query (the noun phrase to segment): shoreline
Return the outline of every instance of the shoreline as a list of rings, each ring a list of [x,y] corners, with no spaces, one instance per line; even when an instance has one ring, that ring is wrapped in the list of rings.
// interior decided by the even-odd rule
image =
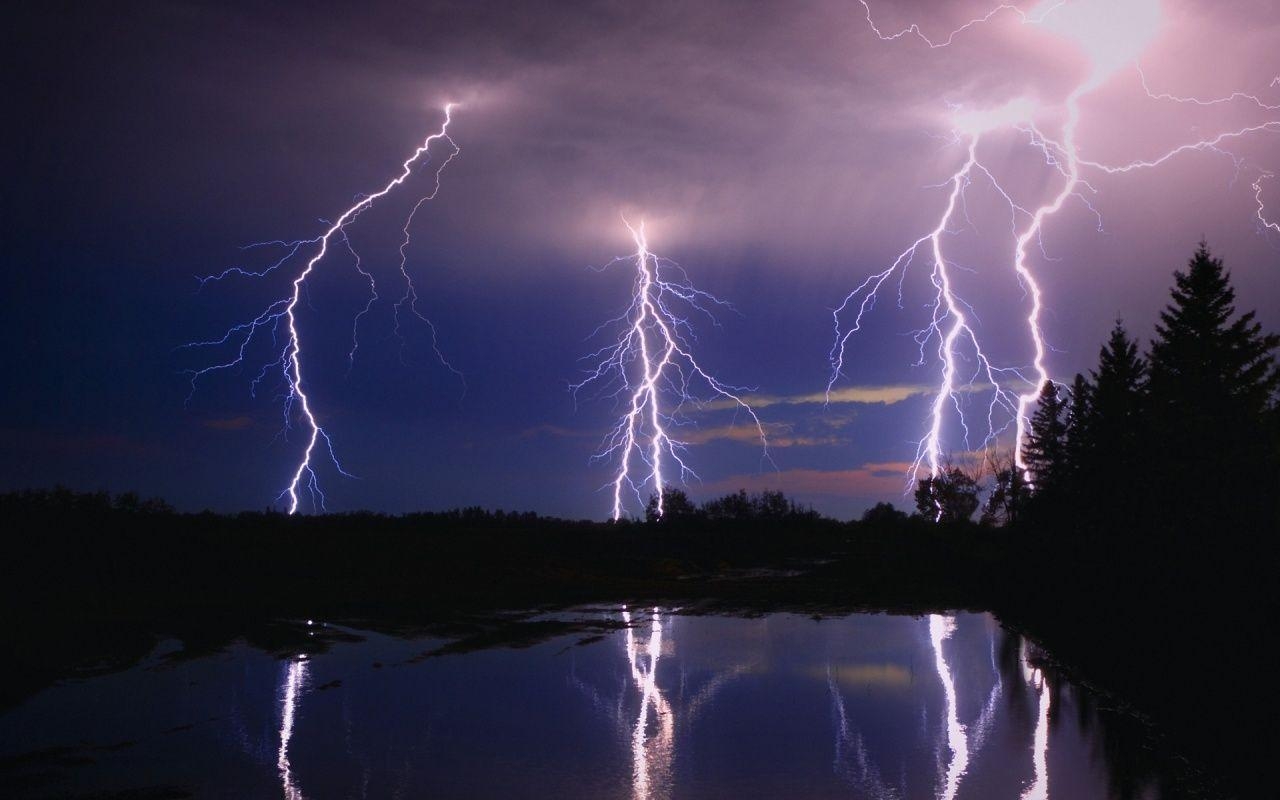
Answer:
[[[239,638],[274,653],[306,646],[282,620],[314,618],[392,633],[443,636],[457,652],[469,648],[514,646],[564,632],[556,625],[531,625],[514,608],[536,613],[583,606],[650,605],[681,608],[679,613],[843,615],[860,611],[918,614],[948,610],[984,611],[1043,646],[1056,670],[1103,696],[1116,711],[1158,732],[1177,768],[1191,797],[1249,797],[1266,779],[1248,766],[1269,752],[1266,696],[1244,714],[1230,674],[1231,637],[1265,614],[1262,608],[1242,608],[1238,620],[1213,618],[1223,605],[1206,602],[1201,627],[1180,623],[1165,597],[1114,594],[1100,603],[1089,580],[1063,595],[1061,577],[1029,575],[1025,549],[1006,529],[947,528],[910,520],[887,525],[823,520],[654,526],[576,523],[525,516],[460,518],[443,515],[391,518],[358,515],[296,519],[270,515],[231,516],[150,514],[30,516],[9,530],[19,531],[5,583],[12,645],[0,713],[58,679],[124,668],[145,656],[162,635],[181,638],[189,658],[216,651]]]

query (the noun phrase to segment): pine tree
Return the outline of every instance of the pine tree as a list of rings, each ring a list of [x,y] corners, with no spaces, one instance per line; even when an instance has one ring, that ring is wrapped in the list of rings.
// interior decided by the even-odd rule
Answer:
[[[1144,448],[1156,457],[1156,484],[1164,493],[1161,505],[1175,513],[1188,508],[1218,521],[1240,513],[1251,514],[1241,503],[1257,508],[1275,499],[1250,493],[1240,482],[1244,476],[1275,488],[1280,462],[1265,423],[1280,385],[1280,372],[1276,368],[1274,351],[1280,346],[1280,335],[1264,334],[1252,311],[1236,316],[1234,289],[1220,259],[1214,258],[1202,241],[1185,272],[1176,272],[1171,304],[1161,313],[1149,359],[1150,436]]]
[[[1280,335],[1264,333],[1252,310],[1236,317],[1234,289],[1220,259],[1213,258],[1202,241],[1186,272],[1176,272],[1171,304],[1161,313],[1150,355],[1151,388],[1157,405],[1181,407],[1191,413],[1198,407],[1205,416],[1230,410],[1247,415],[1261,416],[1274,399],[1280,380],[1273,353],[1280,345]]]
[[[1136,477],[1135,473],[1143,466],[1142,444],[1144,439],[1147,371],[1147,362],[1140,356],[1137,343],[1131,338],[1118,319],[1108,340],[1099,353],[1099,367],[1091,372],[1092,384],[1088,414],[1087,452],[1081,465],[1082,473],[1092,476],[1095,494],[1103,494],[1098,499],[1113,510],[1127,490],[1124,485]]]
[[[1064,459],[1066,466],[1064,480],[1068,483],[1073,494],[1085,491],[1089,482],[1088,467],[1094,460],[1092,455],[1094,447],[1091,425],[1093,386],[1083,374],[1076,374],[1069,392],[1070,403],[1067,413],[1066,423],[1067,431],[1064,449]]]
[[[1061,488],[1061,483],[1066,471],[1066,437],[1067,433],[1066,404],[1060,395],[1058,387],[1053,381],[1047,381],[1041,389],[1038,406],[1030,421],[1029,429],[1023,448],[1023,460],[1031,474],[1033,487],[1036,493],[1054,493]]]
[[[1147,376],[1147,363],[1139,354],[1137,342],[1130,338],[1121,321],[1117,320],[1108,340],[1099,353],[1099,368],[1091,373],[1094,388],[1092,394],[1094,418],[1102,425],[1101,415],[1114,417],[1105,424],[1115,421],[1117,431],[1134,429],[1134,424],[1141,414],[1141,403]]]

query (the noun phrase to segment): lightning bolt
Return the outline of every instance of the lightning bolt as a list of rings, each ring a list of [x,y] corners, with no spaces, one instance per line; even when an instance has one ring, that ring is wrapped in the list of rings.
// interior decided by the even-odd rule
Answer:
[[[1267,171],[1263,171],[1254,181],[1252,185],[1257,208],[1256,215],[1260,225],[1264,229],[1270,229],[1280,233],[1280,221],[1272,220],[1268,219],[1266,215],[1266,208],[1262,196],[1263,190],[1262,185],[1264,180],[1271,180],[1275,177],[1274,173]]]
[[[189,371],[192,397],[200,380],[212,374],[245,365],[251,346],[262,336],[270,335],[273,357],[266,362],[250,384],[251,397],[273,369],[278,369],[283,383],[283,437],[299,418],[305,429],[306,445],[286,487],[276,499],[286,499],[289,514],[297,513],[304,486],[314,504],[323,510],[325,498],[313,463],[319,446],[340,474],[352,478],[339,461],[329,435],[320,424],[303,380],[303,349],[296,311],[306,292],[308,279],[330,252],[330,246],[339,243],[353,257],[355,269],[369,284],[369,299],[352,323],[352,347],[348,354],[348,368],[353,365],[359,345],[359,323],[379,298],[373,274],[366,269],[347,235],[347,227],[376,202],[406,182],[419,164],[428,161],[433,144],[441,141],[447,144],[450,152],[437,164],[431,189],[413,207],[404,224],[398,266],[406,286],[404,295],[394,305],[395,331],[402,341],[401,314],[407,310],[428,326],[434,352],[445,367],[462,376],[441,354],[434,325],[417,308],[417,291],[407,267],[406,251],[410,241],[410,226],[419,207],[439,194],[443,170],[461,151],[448,132],[453,104],[446,104],[440,130],[428,136],[402,164],[400,173],[376,192],[361,197],[315,238],[290,241],[276,240],[249,245],[246,249],[269,247],[283,248],[286,254],[260,271],[238,266],[198,279],[202,287],[234,276],[262,278],[282,268],[302,252],[312,253],[292,279],[288,294],[271,302],[262,312],[249,321],[232,326],[220,338],[189,343],[178,349],[221,347],[233,349],[229,359]]]
[[[288,800],[306,800],[297,783],[290,764],[289,747],[292,738],[300,695],[305,690],[308,680],[308,664],[303,654],[288,663],[283,685],[280,692],[281,724],[279,735],[280,743],[277,754],[277,769],[281,780],[284,797]]]
[[[935,666],[944,691],[947,744],[951,757],[945,776],[941,800],[954,800],[969,764],[969,741],[966,726],[960,722],[957,707],[957,696],[954,676],[944,654],[944,643],[955,632],[955,617],[931,614],[929,618],[930,639],[935,660]]]
[[[937,478],[942,468],[944,428],[953,411],[968,451],[973,445],[960,394],[968,392],[989,392],[982,448],[991,447],[1012,426],[1015,461],[1026,472],[1022,451],[1032,406],[1050,377],[1047,343],[1040,322],[1046,303],[1032,264],[1032,244],[1050,261],[1042,243],[1045,226],[1071,201],[1080,200],[1102,222],[1087,195],[1098,193],[1085,172],[1108,177],[1158,167],[1185,154],[1204,151],[1229,156],[1237,171],[1254,169],[1253,198],[1259,230],[1280,233],[1280,223],[1269,210],[1263,195],[1276,171],[1248,163],[1225,148],[1243,137],[1280,130],[1280,105],[1244,91],[1207,99],[1154,91],[1137,60],[1160,22],[1157,0],[1131,0],[1115,5],[1097,0],[1041,3],[1031,13],[1006,3],[967,21],[943,36],[932,38],[916,23],[895,32],[886,32],[875,24],[868,0],[861,0],[869,28],[883,42],[915,37],[931,49],[949,47],[964,33],[1004,15],[1073,39],[1091,60],[1093,71],[1064,99],[1061,132],[1051,139],[1036,123],[1044,108],[1039,102],[1019,98],[991,111],[953,108],[951,142],[964,145],[965,160],[940,187],[948,187],[947,198],[934,228],[902,251],[887,267],[862,281],[833,312],[835,338],[829,357],[831,367],[827,396],[845,372],[847,346],[875,306],[882,286],[897,275],[898,306],[903,307],[902,286],[908,267],[925,251],[931,263],[930,279],[934,289],[929,324],[914,334],[921,351],[917,366],[924,365],[926,346],[936,341],[935,355],[941,376],[930,407],[928,424],[907,477],[908,487],[923,473]],[[974,310],[956,291],[952,271],[960,266],[945,256],[944,237],[954,232],[958,210],[964,208],[966,192],[978,179],[988,184],[1010,211],[1012,251],[1008,263],[1029,301],[1025,321],[1032,357],[1029,364],[1018,366],[997,365],[987,356],[973,324]],[[1114,165],[1082,157],[1077,137],[1082,120],[1080,101],[1126,64],[1136,69],[1144,96],[1152,101],[1209,107],[1234,105],[1254,108],[1266,118],[1171,147],[1162,153]],[[1015,201],[978,157],[981,137],[1000,128],[1022,132],[1050,169],[1062,178],[1057,190],[1035,209]],[[970,357],[976,368],[969,376],[960,375],[958,361]],[[1129,37],[1102,36],[1118,27]],[[1268,87],[1280,86],[1279,76]]]
[[[1035,690],[1038,697],[1038,709],[1036,726],[1034,732],[1032,754],[1034,777],[1033,783],[1022,793],[1021,800],[1045,800],[1049,797],[1047,764],[1048,760],[1048,733],[1052,694],[1048,681],[1042,670],[1031,666],[1028,659],[1027,644],[1024,639],[1020,646],[1019,661],[1024,680]]]
[[[1280,132],[1280,103],[1268,103],[1255,94],[1237,90],[1223,97],[1206,99],[1152,91],[1142,66],[1135,64],[1142,88],[1149,99],[1205,107],[1224,106],[1230,104],[1252,106],[1267,115],[1275,118],[1218,133],[1211,137],[1182,144],[1152,158],[1135,160],[1124,164],[1110,165],[1092,161],[1080,161],[1083,165],[1097,169],[1106,174],[1121,174],[1160,166],[1179,155],[1196,151],[1209,151],[1226,156],[1232,160],[1238,171],[1248,163],[1224,148],[1223,144],[1260,132]],[[1255,177],[1251,184],[1256,209],[1255,213],[1260,230],[1280,232],[1280,221],[1269,218],[1266,204],[1263,198],[1263,184],[1275,178],[1274,170],[1254,165]],[[1268,89],[1280,87],[1280,76],[1270,82]]]
[[[919,349],[919,364],[925,363],[928,344],[936,340],[936,356],[942,367],[942,380],[930,406],[931,425],[918,445],[910,473],[913,477],[925,468],[933,476],[941,471],[943,455],[943,424],[949,408],[954,408],[959,416],[967,445],[971,436],[961,408],[960,392],[972,389],[979,379],[993,390],[987,413],[987,430],[983,440],[984,446],[1002,432],[997,419],[1002,408],[1009,415],[1016,414],[1020,398],[1004,387],[1006,375],[1021,376],[1016,369],[995,366],[987,356],[970,321],[971,307],[955,290],[952,273],[955,266],[944,254],[944,236],[949,232],[966,190],[975,179],[986,179],[1008,203],[1013,223],[1030,212],[1013,202],[977,156],[982,133],[978,130],[956,136],[967,139],[965,161],[943,185],[948,187],[946,203],[936,228],[912,242],[884,271],[872,275],[850,293],[832,313],[837,337],[830,355],[832,371],[827,388],[828,396],[844,372],[846,347],[851,337],[861,329],[865,315],[874,308],[880,287],[897,273],[900,287],[904,272],[924,249],[932,265],[930,280],[936,292],[930,306],[930,324],[913,334]],[[963,346],[972,353],[977,370],[967,378],[960,375],[957,361]],[[853,322],[846,327],[843,318],[853,312]]]
[[[640,710],[631,736],[633,763],[633,799],[638,800],[650,800],[654,794],[654,785],[669,777],[674,753],[675,716],[668,701],[657,686],[657,667],[662,653],[663,627],[658,608],[653,608],[650,635],[647,645],[642,652],[633,631],[630,612],[624,607],[622,611],[623,620],[626,627],[626,651],[632,679],[641,696]],[[648,731],[651,714],[659,727],[656,737],[650,738]]]
[[[854,788],[860,790],[861,795],[878,800],[899,800],[902,793],[890,787],[883,781],[880,771],[872,761],[861,733],[853,730],[843,696],[838,686],[829,662],[826,667],[828,688],[832,703],[832,717],[835,724],[835,733],[833,769],[837,774],[841,774]]]
[[[663,489],[672,469],[682,481],[699,477],[686,461],[688,443],[672,433],[688,422],[681,417],[686,406],[704,404],[694,390],[696,383],[705,386],[712,398],[719,398],[748,416],[760,436],[763,458],[769,459],[768,442],[762,422],[742,397],[748,389],[724,384],[704,370],[690,353],[693,328],[681,309],[703,314],[715,322],[706,305],[732,308],[725,302],[693,286],[680,265],[649,252],[643,221],[637,227],[624,220],[637,248],[630,259],[635,269],[632,302],[624,314],[603,324],[595,333],[614,325],[623,329],[617,341],[586,357],[596,362],[581,382],[570,385],[576,399],[578,392],[593,382],[614,388],[611,397],[624,399],[626,410],[592,460],[617,460],[618,470],[611,484],[613,500],[612,517],[616,522],[625,514],[626,495],[631,492],[643,506],[642,489],[650,485],[656,494],[658,517],[664,513]],[[624,256],[605,266],[627,260]]]
[[[670,797],[677,740],[675,734],[683,728],[688,734],[721,691],[736,680],[751,673],[757,661],[733,663],[718,671],[695,692],[686,693],[683,666],[679,690],[674,693],[664,692],[658,684],[658,664],[664,653],[669,655],[673,648],[674,612],[662,612],[660,608],[640,609],[633,614],[624,604],[621,609],[621,618],[625,628],[624,652],[631,677],[631,687],[623,681],[616,702],[577,676],[573,667],[568,681],[588,696],[594,708],[612,719],[620,739],[630,739],[632,750],[632,797],[636,800],[653,800]],[[639,708],[633,723],[625,714],[625,701],[633,688],[639,698]],[[647,625],[650,632],[647,645],[637,633]]]

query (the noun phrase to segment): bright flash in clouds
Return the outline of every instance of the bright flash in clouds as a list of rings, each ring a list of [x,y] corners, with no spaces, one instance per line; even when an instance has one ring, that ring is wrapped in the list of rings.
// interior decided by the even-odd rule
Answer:
[[[1087,58],[1092,69],[1086,88],[1095,88],[1118,71],[1135,63],[1155,38],[1161,26],[1162,18],[1159,0],[1075,0],[1060,2],[1046,0],[1030,13],[1033,25],[1072,42]]]
[[[1021,454],[1031,409],[1051,375],[1049,347],[1042,327],[1047,299],[1037,275],[1050,260],[1054,269],[1070,268],[1066,254],[1046,251],[1043,231],[1069,206],[1078,205],[1103,222],[1090,197],[1099,192],[1098,179],[1153,168],[1195,153],[1227,155],[1237,174],[1252,169],[1251,187],[1259,230],[1280,232],[1280,225],[1266,204],[1276,168],[1256,165],[1226,149],[1247,136],[1280,133],[1280,105],[1242,90],[1209,99],[1153,91],[1137,63],[1161,31],[1163,20],[1159,0],[1047,0],[1028,10],[1003,3],[943,34],[930,34],[917,22],[895,32],[877,25],[868,2],[862,2],[871,31],[882,41],[921,41],[931,50],[948,47],[1002,17],[1018,19],[1015,36],[1035,29],[1067,42],[1088,61],[1088,72],[1060,101],[1021,96],[985,107],[949,104],[948,127],[960,163],[935,186],[944,194],[932,228],[913,240],[894,260],[862,281],[835,310],[829,393],[834,398],[848,365],[850,343],[885,292],[892,292],[903,308],[903,274],[916,263],[930,270],[929,322],[914,334],[919,348],[918,365],[934,364],[941,375],[931,397],[926,428],[908,474],[908,486],[922,473],[937,477],[943,467],[946,452],[995,446],[1009,432],[1017,463],[1025,469]],[[1082,157],[1080,144],[1093,120],[1082,108],[1084,98],[1127,68],[1136,71],[1144,92],[1134,100],[1210,108],[1230,106],[1262,112],[1263,119],[1245,124],[1226,124],[1162,151],[1113,164]],[[1023,328],[1031,358],[1023,363],[997,363],[994,344],[978,325],[978,312],[962,294],[956,282],[956,270],[967,269],[955,260],[952,239],[965,227],[977,231],[968,214],[968,194],[980,186],[1007,212],[1010,227],[978,233],[1008,254],[987,266],[1015,279],[1023,291]],[[1016,183],[984,161],[986,139],[997,132],[1020,134],[1027,147],[1042,158],[1042,196],[1026,198],[1009,189]],[[973,421],[961,400],[962,391],[986,395],[981,418]],[[939,102],[954,87],[938,86]]]
[[[955,133],[973,137],[987,132],[1020,124],[1028,125],[1033,122],[1033,117],[1037,109],[1035,103],[1025,98],[1018,98],[994,109],[986,110],[978,110],[959,108],[951,115],[952,129]]]

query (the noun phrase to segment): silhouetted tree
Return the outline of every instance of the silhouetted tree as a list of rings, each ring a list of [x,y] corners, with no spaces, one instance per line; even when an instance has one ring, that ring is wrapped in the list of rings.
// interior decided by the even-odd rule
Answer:
[[[658,512],[659,498],[656,493],[650,495],[645,512],[646,521],[650,523],[667,522],[694,517],[698,514],[698,509],[683,490],[670,486],[664,486],[662,490],[662,514]]]
[[[1280,335],[1264,334],[1252,311],[1237,316],[1228,272],[1202,241],[1185,272],[1176,271],[1171,303],[1162,311],[1150,352],[1149,393],[1152,425],[1145,450],[1159,455],[1154,464],[1156,484],[1165,493],[1159,506],[1172,514],[1201,511],[1218,519],[1268,506],[1275,509],[1274,491],[1266,498],[1241,488],[1241,477],[1264,481],[1274,489],[1280,472],[1274,443],[1264,421],[1274,405],[1280,374],[1276,369],[1274,352],[1280,345]],[[1189,505],[1186,500],[1197,497],[1202,501]]]
[[[756,512],[759,517],[769,519],[780,519],[788,516],[797,510],[794,505],[781,490],[763,490],[755,500]]]
[[[918,482],[914,497],[918,512],[923,516],[941,523],[950,523],[969,520],[980,505],[978,480],[957,466],[945,465],[936,476],[927,476]]]
[[[1098,370],[1091,371],[1092,383],[1089,398],[1091,407],[1089,417],[1099,437],[1114,437],[1122,443],[1134,443],[1142,412],[1142,397],[1146,387],[1147,367],[1146,360],[1139,356],[1138,344],[1128,335],[1121,320],[1117,320],[1106,344],[1100,349]]]
[[[1068,455],[1076,493],[1088,496],[1090,507],[1114,519],[1129,519],[1129,510],[1141,503],[1132,486],[1146,467],[1142,444],[1148,428],[1146,416],[1147,363],[1139,354],[1138,345],[1128,334],[1121,322],[1117,321],[1107,341],[1100,350],[1098,368],[1091,371],[1092,382],[1078,378],[1086,398],[1084,404],[1070,411],[1068,438]]]
[[[986,500],[980,522],[985,525],[1009,525],[1016,524],[1025,506],[1030,494],[1023,470],[1017,466],[1011,455],[1005,459],[994,453],[988,457],[988,464],[993,476],[992,489]]]
[[[748,495],[744,489],[704,503],[700,512],[710,520],[736,520],[741,521],[764,520],[815,520],[821,517],[809,507],[803,507],[788,498],[782,491],[766,489],[756,494]]]
[[[1212,257],[1203,241],[1191,261],[1187,272],[1176,272],[1171,304],[1161,313],[1156,336],[1151,348],[1151,384],[1157,408],[1173,407],[1205,418],[1223,410],[1241,411],[1256,417],[1262,415],[1272,403],[1280,381],[1273,353],[1280,345],[1280,335],[1263,333],[1253,310],[1235,317],[1235,292],[1220,259]]]
[[[706,502],[703,506],[703,510],[709,519],[732,519],[739,520],[751,518],[753,512],[752,503],[745,489],[741,489],[737,492],[728,494],[716,499]]]
[[[1093,401],[1093,386],[1083,374],[1077,373],[1069,391],[1069,403],[1066,420],[1067,436],[1063,454],[1065,461],[1064,481],[1067,491],[1072,494],[1079,494],[1085,491],[1090,480],[1085,465],[1091,460],[1092,440],[1089,428],[1089,424]]]
[[[1066,471],[1067,406],[1054,382],[1047,380],[1040,392],[1038,406],[1031,418],[1023,450],[1023,460],[1032,477],[1034,491],[1046,495],[1056,493],[1061,487],[1061,481]]]
[[[896,508],[892,503],[882,501],[865,511],[860,519],[862,523],[875,526],[890,527],[901,524],[906,521],[908,517],[907,513]]]

